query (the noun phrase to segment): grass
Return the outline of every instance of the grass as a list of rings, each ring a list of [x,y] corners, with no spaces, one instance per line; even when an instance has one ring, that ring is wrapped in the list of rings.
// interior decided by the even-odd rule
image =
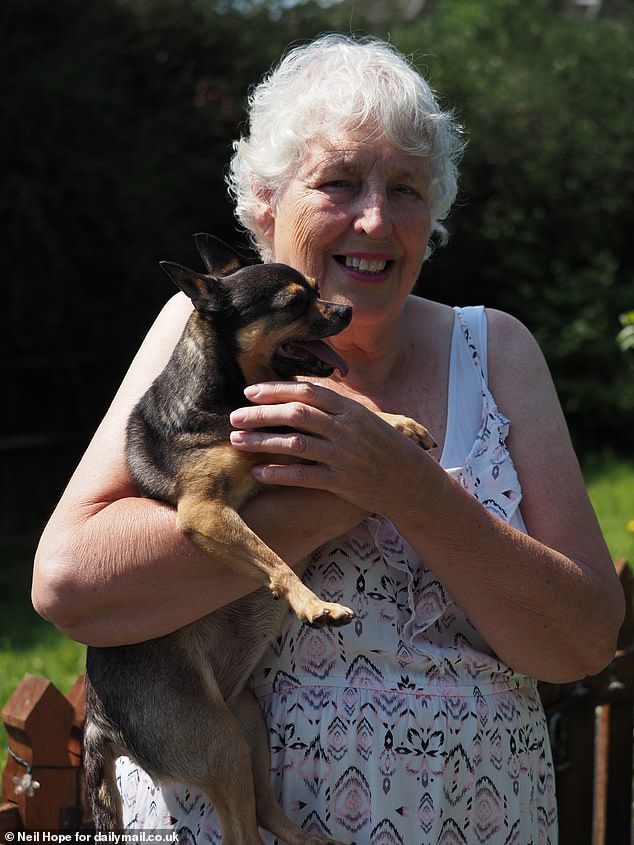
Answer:
[[[634,460],[618,460],[610,454],[603,456],[594,455],[583,463],[583,468],[589,494],[600,521],[605,538],[613,558],[623,557],[634,566]]]
[[[29,596],[32,562],[36,539],[4,539],[0,543],[0,708],[4,705],[25,673],[38,674],[52,681],[65,695],[83,669],[86,648],[69,640],[38,616],[31,607]],[[600,521],[613,558],[624,557],[634,564],[634,460],[622,460],[609,455],[593,457],[584,462],[583,468],[590,496]],[[0,771],[4,765],[7,738],[4,727],[0,724]]]
[[[25,673],[40,675],[52,681],[64,695],[69,691],[77,677],[83,670],[85,659],[85,648],[65,637],[35,613],[30,604],[30,582],[35,540],[5,538],[0,543],[0,710],[4,706]],[[4,766],[7,743],[7,736],[4,726],[0,724],[0,771]]]

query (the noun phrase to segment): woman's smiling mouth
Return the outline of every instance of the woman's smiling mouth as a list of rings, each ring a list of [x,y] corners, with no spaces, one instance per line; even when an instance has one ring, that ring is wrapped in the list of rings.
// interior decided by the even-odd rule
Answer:
[[[378,258],[372,258],[344,255],[335,256],[338,262],[347,268],[369,275],[378,275],[382,274],[391,267],[394,262],[390,259]]]

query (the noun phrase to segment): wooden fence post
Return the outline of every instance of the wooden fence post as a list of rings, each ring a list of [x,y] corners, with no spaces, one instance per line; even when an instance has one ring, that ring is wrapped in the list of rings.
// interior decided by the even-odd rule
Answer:
[[[560,845],[592,845],[593,825],[593,800],[595,769],[595,754],[594,739],[595,717],[592,691],[581,682],[573,686],[570,692],[563,702],[563,708],[555,710],[561,720],[564,737],[564,756],[556,767],[556,783],[560,830],[559,835]]]
[[[75,683],[67,695],[68,700],[74,708],[74,718],[68,748],[71,761],[76,767],[75,771],[77,787],[76,800],[79,810],[80,821],[85,825],[92,824],[92,813],[89,802],[83,767],[83,739],[86,714],[85,679],[83,672],[77,679]]]
[[[2,715],[9,737],[10,755],[3,774],[2,785],[3,801],[16,804],[22,827],[26,830],[60,830],[74,826],[77,814],[71,811],[77,806],[78,770],[77,759],[70,759],[69,742],[75,719],[74,706],[61,694],[51,682],[36,676],[26,675],[5,706]],[[28,772],[27,765],[31,767],[32,776],[40,785],[31,796],[17,788],[14,778],[20,779]]]
[[[632,694],[634,686],[634,670],[632,666],[632,651],[634,644],[634,576],[630,565],[621,557],[615,563],[624,592],[626,603],[626,616],[619,634],[616,659],[613,663],[606,690],[607,708],[606,724],[607,758],[606,763],[605,828],[603,842],[598,845],[616,845],[630,842],[632,833],[632,773],[634,742],[634,704]]]
[[[580,682],[557,685],[540,683],[540,692],[548,719],[556,772],[560,845],[630,845],[634,840],[632,833],[632,795],[634,712],[634,573],[625,559],[618,559],[615,564],[626,597],[626,616],[620,631],[616,653],[612,663],[601,672]]]

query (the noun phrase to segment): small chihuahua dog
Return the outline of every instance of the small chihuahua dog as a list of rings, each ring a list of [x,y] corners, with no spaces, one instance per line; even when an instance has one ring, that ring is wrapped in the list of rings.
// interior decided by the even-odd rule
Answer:
[[[169,362],[138,403],[128,420],[126,458],[141,495],[174,505],[179,528],[218,561],[254,579],[262,586],[251,594],[168,635],[137,644],[106,648],[87,648],[87,712],[84,747],[86,777],[96,831],[121,831],[123,824],[113,768],[117,757],[124,754],[136,760],[157,783],[180,782],[208,795],[220,822],[223,845],[263,845],[258,825],[290,845],[323,845],[334,841],[308,833],[286,818],[270,786],[270,762],[267,729],[261,710],[245,683],[267,646],[279,632],[288,608],[309,625],[341,625],[351,621],[354,612],[339,604],[322,601],[301,582],[306,560],[292,571],[237,515],[243,504],[262,489],[249,470],[261,457],[238,451],[230,445],[230,412],[244,404],[244,387],[259,381],[330,375],[337,369],[345,375],[347,365],[323,339],[341,332],[351,322],[351,307],[320,300],[316,282],[283,264],[246,265],[228,246],[204,233],[194,238],[209,274],[202,274],[167,261],[162,266],[195,307]],[[435,444],[425,428],[407,417],[380,415],[425,449]]]

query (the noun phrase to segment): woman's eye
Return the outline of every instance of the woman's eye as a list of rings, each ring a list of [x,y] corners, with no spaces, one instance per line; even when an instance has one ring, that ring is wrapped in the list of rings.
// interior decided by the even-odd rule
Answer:
[[[352,188],[352,184],[350,181],[341,179],[335,179],[322,183],[322,189],[347,189]]]
[[[397,185],[394,189],[395,192],[407,195],[415,196],[419,196],[418,191],[414,188],[410,186],[406,185]]]

